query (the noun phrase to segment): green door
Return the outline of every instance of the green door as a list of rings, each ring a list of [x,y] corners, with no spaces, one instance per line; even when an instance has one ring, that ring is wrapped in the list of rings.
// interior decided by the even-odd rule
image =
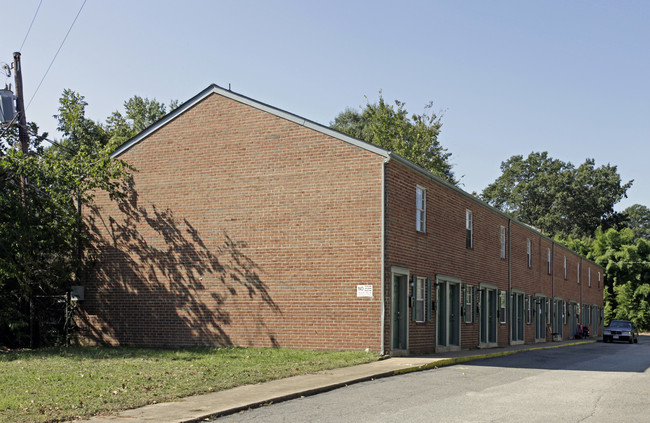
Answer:
[[[391,301],[391,350],[407,350],[407,336],[408,314],[407,308],[408,294],[408,276],[401,274],[393,274],[392,280]]]
[[[480,340],[480,344],[496,344],[497,340],[497,327],[498,323],[497,318],[497,293],[496,289],[485,288],[481,289],[480,302],[480,320],[479,324]]]
[[[568,315],[569,313],[569,329],[568,327],[569,332],[568,334],[570,339],[574,338],[576,333],[577,325],[577,313],[578,307],[576,303],[575,302],[571,302],[570,301]]]
[[[547,319],[546,314],[546,298],[542,297],[535,297],[535,339],[546,339],[546,323]]]
[[[524,341],[524,293],[512,293],[511,296],[511,341]]]
[[[460,347],[460,341],[460,283],[445,281],[438,282],[437,293],[437,311],[436,315],[437,335],[437,345],[443,347]]]

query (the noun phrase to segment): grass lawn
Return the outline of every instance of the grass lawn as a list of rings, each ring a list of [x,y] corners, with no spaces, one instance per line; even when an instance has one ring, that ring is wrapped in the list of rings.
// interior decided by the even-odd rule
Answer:
[[[0,352],[0,422],[43,422],[67,420],[112,412],[175,399],[186,396],[226,389],[245,384],[252,384],[295,375],[370,362],[378,359],[378,355],[364,352],[338,352],[258,348],[188,348],[173,350],[126,348],[86,347]]]

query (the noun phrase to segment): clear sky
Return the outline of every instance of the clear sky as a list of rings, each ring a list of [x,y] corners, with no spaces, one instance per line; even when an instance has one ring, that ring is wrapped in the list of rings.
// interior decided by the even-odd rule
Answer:
[[[436,1],[235,1],[87,0],[61,51],[25,114],[57,139],[55,115],[61,93],[68,87],[87,97],[87,117],[102,121],[134,94],[168,103],[172,98],[184,102],[213,83],[325,125],[342,110],[376,101],[381,89],[386,100],[403,100],[410,112],[420,113],[430,100],[444,116],[440,142],[451,152],[455,172],[467,192],[479,192],[500,175],[500,163],[517,153],[526,156],[533,151],[548,151],[551,157],[579,165],[587,158],[595,158],[596,165],[615,164],[624,181],[635,180],[618,210],[639,203],[650,207],[650,2],[626,0],[513,1]],[[11,63],[14,50],[22,53],[24,96],[28,103],[85,0],[43,0],[22,50],[21,46],[41,0],[4,0],[0,62]]]

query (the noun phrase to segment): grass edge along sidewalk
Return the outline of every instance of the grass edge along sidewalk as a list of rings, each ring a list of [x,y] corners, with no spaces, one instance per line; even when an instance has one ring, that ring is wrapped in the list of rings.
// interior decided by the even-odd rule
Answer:
[[[253,384],[331,369],[372,362],[380,359],[377,354],[361,352],[294,350],[275,348],[219,348],[203,347],[176,349],[150,349],[119,347],[84,347],[80,348],[57,348],[0,352],[0,422],[47,422],[77,419],[169,401],[193,395],[224,390],[244,385]]]

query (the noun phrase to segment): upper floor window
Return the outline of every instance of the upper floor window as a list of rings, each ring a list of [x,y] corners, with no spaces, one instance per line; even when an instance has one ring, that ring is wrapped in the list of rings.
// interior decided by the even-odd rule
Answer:
[[[416,230],[420,232],[426,232],[426,190],[420,186],[416,186]]]
[[[473,215],[472,211],[468,210],[466,210],[466,248],[473,248]]]
[[[506,257],[506,229],[504,226],[500,226],[500,257],[503,259],[507,258]]]
[[[601,273],[599,272],[597,273],[598,289],[600,289],[601,275]]]
[[[588,268],[588,287],[591,287],[591,268]]]
[[[579,285],[580,281],[580,262],[578,262],[577,265],[577,282]]]
[[[551,249],[549,248],[547,248],[547,271],[550,276],[552,274],[551,257]]]
[[[564,280],[568,279],[567,278],[567,259],[565,255],[563,259],[563,264]]]
[[[531,239],[527,239],[527,265],[529,268],[532,267],[532,243]]]

